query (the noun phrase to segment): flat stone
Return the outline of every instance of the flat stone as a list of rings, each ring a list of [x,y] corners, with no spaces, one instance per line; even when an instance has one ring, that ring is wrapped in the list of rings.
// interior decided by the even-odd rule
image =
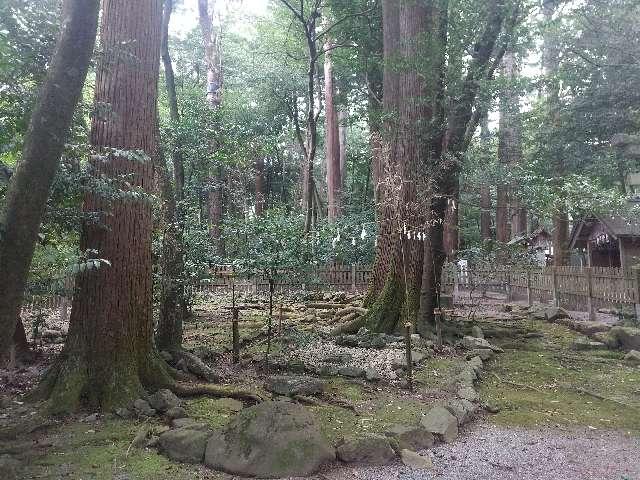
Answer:
[[[324,382],[310,377],[288,376],[270,376],[265,383],[265,389],[270,392],[280,395],[286,395],[290,396],[297,395],[314,395],[322,393],[324,390],[325,386]]]
[[[462,399],[464,399],[470,401],[470,402],[477,401],[479,397],[477,392],[476,391],[473,387],[465,386],[461,386],[458,390],[457,395]]]
[[[489,348],[481,348],[479,349],[473,349],[467,353],[466,358],[470,359],[474,357],[480,357],[482,361],[488,361],[494,358],[494,351]]]
[[[595,350],[607,348],[605,344],[601,342],[586,340],[580,340],[580,339],[573,342],[571,346],[572,350],[582,351]]]
[[[199,425],[197,421],[192,418],[184,417],[180,418],[176,418],[172,419],[171,424],[172,427],[177,429],[178,428],[182,428],[188,426],[190,426]]]
[[[420,424],[428,431],[439,436],[445,443],[449,443],[455,440],[458,435],[458,421],[445,407],[434,407],[421,419]]]
[[[461,372],[453,377],[451,384],[459,384],[463,386],[473,387],[474,383],[477,379],[477,375],[474,369],[469,366],[465,366]]]
[[[372,368],[366,368],[365,370],[364,368],[365,376],[366,380],[373,382],[377,382],[382,380],[383,378],[379,372],[376,369]]]
[[[288,402],[264,402],[257,405],[244,409],[234,417],[224,430],[216,433],[209,439],[206,449],[204,461],[208,467],[236,475],[263,478],[271,478],[308,476],[316,472],[322,465],[335,459],[335,451],[321,433],[320,428],[312,414],[302,406]]]
[[[143,416],[152,416],[156,415],[156,410],[152,408],[149,403],[145,400],[141,399],[136,399],[133,403],[133,408],[136,414]]]
[[[404,465],[414,469],[425,470],[432,470],[434,466],[433,462],[429,456],[423,456],[413,451],[407,449],[403,449],[400,455],[402,461]]]
[[[353,378],[359,378],[365,376],[365,370],[361,368],[352,366],[346,366],[339,368],[337,373],[342,376]]]
[[[636,364],[640,364],[640,351],[634,350],[632,350],[626,354],[624,358],[624,360],[630,363]]]
[[[554,322],[562,318],[569,318],[569,313],[561,307],[551,307],[544,310],[545,319],[550,322]]]
[[[204,459],[205,450],[207,442],[214,433],[207,428],[196,428],[195,425],[189,425],[184,427],[168,431],[159,436],[158,442],[158,446],[161,452],[171,459],[177,461],[187,463],[202,463]]]
[[[609,332],[607,336],[607,344],[613,348],[620,348],[624,350],[635,350],[640,351],[640,329],[636,328],[628,327],[614,326]]]
[[[172,408],[177,407],[181,405],[181,401],[174,393],[167,389],[161,389],[149,396],[148,402],[150,406],[158,412],[163,413]]]
[[[400,449],[419,450],[424,450],[432,447],[435,441],[433,434],[425,429],[422,425],[411,426],[403,425],[394,425],[388,429],[385,433],[386,436],[392,438],[397,442]]]
[[[470,401],[465,399],[451,399],[444,407],[455,417],[460,427],[470,421],[472,416],[477,410],[476,405]]]
[[[497,353],[502,353],[503,351],[501,348],[494,346],[484,339],[468,336],[464,336],[462,342],[463,346],[467,349],[471,350],[478,349],[489,349]]]
[[[467,365],[474,369],[476,372],[481,369],[483,368],[483,363],[482,359],[478,356],[475,356],[467,361]]]
[[[389,440],[386,437],[377,435],[367,435],[360,437],[348,437],[344,439],[342,443],[338,445],[336,451],[338,459],[344,462],[377,465],[385,465],[391,463],[395,458],[395,453],[391,447]]]
[[[339,354],[332,354],[327,356],[322,359],[323,362],[335,364],[345,364],[350,362],[353,358],[351,354],[345,353]]]

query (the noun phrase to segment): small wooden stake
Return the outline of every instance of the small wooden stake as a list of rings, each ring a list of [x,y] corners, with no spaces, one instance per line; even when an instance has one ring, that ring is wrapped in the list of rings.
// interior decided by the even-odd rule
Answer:
[[[239,309],[234,306],[232,310],[232,359],[234,364],[239,363],[240,359],[240,345],[239,322]]]
[[[405,340],[406,352],[407,374],[407,378],[408,390],[413,393],[413,373],[412,354],[411,333],[412,327],[411,323],[405,323]]]

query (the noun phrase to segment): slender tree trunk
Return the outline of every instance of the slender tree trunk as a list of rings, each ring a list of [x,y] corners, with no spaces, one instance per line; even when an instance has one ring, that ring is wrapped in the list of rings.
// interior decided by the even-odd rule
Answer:
[[[76,106],[80,98],[95,42],[99,5],[97,0],[65,0],[62,11],[62,29],[51,64],[31,117],[21,161],[11,179],[2,220],[3,230],[0,245],[0,329],[0,358],[11,348],[15,327],[20,321],[19,316],[24,292],[40,225],[44,214],[51,185],[57,170]]]
[[[264,159],[261,155],[256,158],[255,167],[255,212],[256,216],[261,216],[265,209],[267,198],[265,188],[264,163]]]
[[[489,185],[483,182],[480,186],[480,234],[481,240],[489,240],[492,238],[491,231],[491,190]],[[481,122],[481,140],[483,147],[486,147],[489,142],[490,135],[488,123],[488,117],[484,116]]]
[[[41,392],[50,398],[50,408],[54,413],[75,410],[82,400],[91,407],[107,410],[126,405],[144,393],[145,387],[151,389],[169,386],[172,382],[166,365],[157,354],[153,340],[152,293],[152,216],[149,195],[153,187],[153,165],[150,159],[156,151],[155,125],[157,112],[157,85],[161,38],[162,0],[104,0],[101,21],[101,49],[104,53],[97,70],[95,96],[95,104],[111,106],[106,115],[92,119],[91,143],[100,156],[92,158],[92,166],[96,176],[105,176],[124,188],[115,198],[103,196],[98,192],[87,192],[82,209],[86,212],[100,212],[100,223],[88,222],[83,225],[80,250],[98,252],[95,256],[108,260],[110,264],[81,273],[76,286],[70,321],[69,335],[63,352],[42,383]],[[147,160],[132,159],[111,149],[144,152]]]
[[[183,186],[184,170],[181,156],[174,147],[174,169],[183,173],[175,173],[176,185],[175,189],[171,180],[165,156],[161,146],[159,125],[156,125],[155,152],[153,158],[155,167],[160,180],[160,189],[163,202],[163,229],[161,263],[161,286],[159,319],[156,334],[156,343],[159,349],[171,351],[180,349],[182,344],[183,324],[186,307],[184,288],[184,250],[182,224],[182,219],[178,212],[177,201],[182,195],[177,193]],[[173,6],[173,0],[164,0],[162,29],[161,56],[163,61],[169,102],[171,120],[174,125],[179,121],[173,71],[168,45],[168,29]]]
[[[215,0],[198,0],[199,23],[203,37],[203,42],[207,72],[206,97],[210,107],[214,110],[221,106],[223,81],[222,72],[222,61],[220,39],[218,30],[214,28],[212,20],[212,13],[215,8]],[[225,257],[225,245],[222,233],[222,226],[224,210],[223,175],[220,168],[213,167],[210,172],[207,189],[207,212],[210,236],[215,246],[217,256]],[[217,148],[212,144],[212,148]]]
[[[340,132],[338,120],[338,113],[335,104],[335,91],[331,55],[331,51],[326,52],[324,62],[325,96],[325,151],[327,183],[328,219],[332,223],[340,216],[341,204],[341,187],[342,183],[341,174],[341,157]],[[332,44],[327,42],[326,48],[330,49]]]
[[[346,177],[347,155],[348,141],[347,137],[348,127],[348,112],[343,110],[338,111],[339,135],[339,145],[340,167],[340,190],[342,191],[345,186]]]
[[[564,266],[569,264],[569,222],[565,199],[560,191],[566,171],[566,167],[564,163],[563,152],[559,141],[552,136],[548,140],[548,152],[552,166],[553,184],[557,201],[555,206],[556,210],[553,216],[553,231],[552,235],[553,251],[553,266]],[[546,28],[543,40],[543,67],[547,80],[546,100],[548,108],[548,123],[553,131],[560,121],[559,111],[560,107],[558,73],[560,58],[556,35],[551,24],[559,0],[548,0],[543,3],[543,12]]]
[[[450,260],[454,258],[459,248],[459,207],[457,199],[459,198],[459,186],[455,186],[457,187],[450,200],[448,203],[445,215],[444,232],[444,246],[446,258]]]

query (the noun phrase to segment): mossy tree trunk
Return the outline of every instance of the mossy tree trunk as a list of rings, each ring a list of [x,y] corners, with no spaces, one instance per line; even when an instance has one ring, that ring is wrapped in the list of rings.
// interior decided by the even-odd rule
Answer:
[[[91,142],[98,154],[91,161],[95,176],[108,178],[125,189],[114,196],[95,191],[85,194],[83,212],[98,212],[100,222],[84,223],[81,236],[81,250],[98,252],[96,256],[108,260],[110,265],[84,272],[78,278],[71,312],[69,335],[62,354],[45,377],[40,391],[49,398],[52,412],[65,412],[75,409],[82,403],[105,410],[124,405],[141,395],[145,388],[152,389],[170,385],[172,381],[167,367],[157,354],[153,340],[152,306],[151,203],[148,195],[153,187],[153,165],[150,158],[154,153],[158,70],[160,55],[162,0],[104,0],[101,22],[101,49],[104,53],[97,68],[95,102],[101,114],[92,117]],[[146,159],[134,158],[122,151],[144,151]]]

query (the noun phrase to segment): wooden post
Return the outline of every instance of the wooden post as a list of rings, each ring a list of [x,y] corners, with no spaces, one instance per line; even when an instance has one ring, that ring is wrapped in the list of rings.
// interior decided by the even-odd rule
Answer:
[[[283,330],[283,304],[284,303],[280,302],[279,309],[279,319],[278,332],[278,336],[282,336]]]
[[[356,290],[356,266],[357,265],[353,264],[351,266],[352,286],[352,291],[355,292]]]
[[[239,322],[239,309],[234,306],[232,310],[232,360],[234,364],[239,363],[240,359],[240,345]]]
[[[408,321],[405,325],[405,342],[406,352],[407,374],[407,380],[408,390],[413,393],[413,375],[412,352],[411,336],[412,326]]]
[[[553,305],[556,307],[560,307],[559,295],[558,288],[557,274],[556,267],[554,266],[551,271],[552,277],[552,291]]]
[[[526,289],[527,297],[527,303],[530,308],[533,304],[533,298],[531,284],[531,269],[527,269],[527,291]]]
[[[458,281],[459,279],[458,264],[454,262],[453,265],[453,273],[454,271],[453,278],[453,303],[455,303],[455,300],[459,293],[459,288]]]
[[[636,320],[640,323],[640,266],[632,266],[633,280],[634,289],[635,297],[635,301],[634,305],[635,309]]]
[[[512,291],[511,273],[510,271],[506,271],[506,288],[507,302],[511,302],[513,298]]]
[[[596,314],[593,303],[593,295],[592,272],[592,267],[586,267],[585,272],[587,283],[587,307],[589,315],[589,321],[596,321]]]

